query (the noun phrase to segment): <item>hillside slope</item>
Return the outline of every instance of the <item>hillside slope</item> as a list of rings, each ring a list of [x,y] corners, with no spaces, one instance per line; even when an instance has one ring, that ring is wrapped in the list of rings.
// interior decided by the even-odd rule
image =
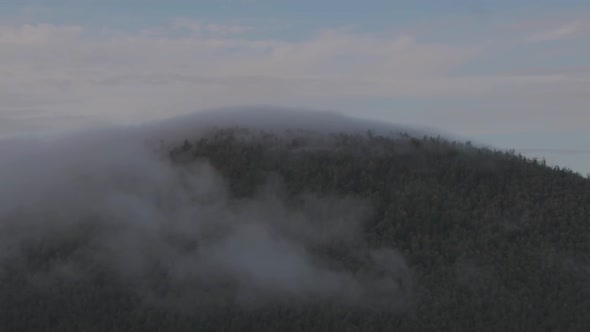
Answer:
[[[102,227],[103,221],[71,225],[62,233],[49,232],[33,237],[18,237],[18,254],[4,255],[0,272],[0,324],[8,331],[40,330],[51,331],[223,331],[330,331],[505,331],[538,330],[583,331],[590,329],[590,181],[568,170],[548,167],[541,161],[527,159],[519,155],[473,147],[470,143],[450,142],[440,138],[386,137],[371,134],[338,134],[314,136],[302,131],[282,135],[235,128],[217,130],[161,151],[171,168],[187,173],[206,162],[225,186],[223,208],[253,219],[266,219],[271,236],[240,238],[246,249],[261,243],[273,243],[253,253],[235,258],[249,263],[248,268],[231,263],[229,272],[205,275],[201,281],[173,279],[173,272],[156,257],[146,263],[147,274],[126,274],[92,255],[96,233],[115,232],[117,227]],[[165,240],[174,245],[177,252],[211,253],[204,237],[193,244],[185,228]],[[13,211],[2,230],[16,234],[23,232],[15,221],[27,211]],[[197,217],[213,213],[205,209],[219,203],[216,192],[208,191]],[[81,276],[54,272],[56,260],[61,268],[74,265],[86,272]],[[266,254],[284,246],[283,242],[289,245],[275,260]],[[249,270],[248,281],[233,279],[234,273],[242,273],[243,269]],[[276,263],[293,258],[293,262],[276,269]],[[257,257],[268,259],[269,264],[258,263]],[[238,290],[248,285],[247,296]],[[277,284],[261,290],[260,284]],[[189,298],[178,295],[189,290]]]

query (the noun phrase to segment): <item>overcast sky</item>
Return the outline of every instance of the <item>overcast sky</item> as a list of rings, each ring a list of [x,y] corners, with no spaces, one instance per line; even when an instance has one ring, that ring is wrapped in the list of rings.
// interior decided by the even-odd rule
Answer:
[[[516,148],[587,175],[590,170],[590,0],[554,0],[363,0],[165,0],[1,0],[0,5],[0,137],[67,130],[91,124],[130,123],[166,117],[212,107],[265,104],[341,111],[348,114],[404,124],[428,126],[503,148]]]

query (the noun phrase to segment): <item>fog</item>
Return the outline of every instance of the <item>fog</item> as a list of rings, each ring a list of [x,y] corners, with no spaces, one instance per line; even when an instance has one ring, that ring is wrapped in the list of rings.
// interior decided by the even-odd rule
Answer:
[[[213,128],[225,128],[240,127],[268,132],[280,135],[284,135],[290,132],[304,132],[309,135],[327,135],[341,133],[359,134],[366,135],[369,130],[376,135],[391,136],[397,136],[401,133],[406,133],[414,136],[435,135],[442,133],[433,128],[419,127],[414,126],[410,127],[387,122],[365,119],[353,118],[337,112],[294,108],[266,106],[249,106],[243,107],[224,108],[204,110],[199,112],[173,117],[158,121],[141,123],[139,126],[143,135],[152,139],[158,137],[163,140],[171,140],[177,142],[186,138],[205,134],[209,130]],[[451,136],[444,133],[445,138]]]
[[[362,222],[371,217],[372,207],[368,202],[352,196],[336,196],[307,193],[288,199],[279,177],[270,177],[252,198],[232,198],[225,179],[204,159],[186,164],[175,164],[152,143],[160,141],[175,142],[185,138],[194,139],[212,127],[240,126],[279,131],[301,129],[324,133],[337,131],[364,132],[371,124],[332,114],[306,113],[250,109],[243,111],[234,109],[217,113],[213,111],[160,122],[128,127],[103,128],[42,139],[0,140],[0,277],[17,271],[27,285],[41,289],[50,288],[57,282],[87,280],[98,271],[116,276],[147,302],[181,308],[196,306],[237,305],[250,308],[263,304],[283,302],[335,302],[355,307],[400,308],[405,306],[411,296],[411,271],[395,248],[369,248],[362,237]],[[355,261],[363,269],[354,269],[343,262],[342,255]],[[374,130],[396,132],[400,127],[381,125]]]

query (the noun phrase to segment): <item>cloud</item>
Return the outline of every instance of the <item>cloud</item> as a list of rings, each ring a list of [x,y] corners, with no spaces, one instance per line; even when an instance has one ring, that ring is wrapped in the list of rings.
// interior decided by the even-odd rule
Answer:
[[[549,30],[543,31],[537,34],[534,34],[528,38],[533,42],[542,42],[555,41],[569,39],[582,35],[586,32],[590,30],[590,25],[580,21],[576,21],[564,24]]]
[[[207,31],[213,34],[218,35],[235,35],[244,33],[251,30],[253,29],[250,27],[245,26],[241,25],[229,25],[211,24],[207,24],[206,27]]]
[[[590,24],[588,23],[590,19],[590,13],[586,11],[580,11],[576,12],[560,12],[550,15],[542,17],[534,17],[522,20],[509,25],[508,30],[517,35],[524,36],[525,41],[531,43],[543,43],[576,39],[585,39],[587,31],[590,31]]]
[[[49,24],[38,24],[34,25],[28,24],[17,26],[0,26],[0,43],[3,47],[34,46],[44,46],[50,44],[69,42],[74,42],[79,38],[82,31],[82,27],[76,26],[60,26]]]
[[[262,103],[289,104],[295,102],[310,103],[318,99],[375,95],[405,96],[430,94],[440,86],[437,80],[467,61],[476,54],[477,49],[433,43],[421,43],[406,35],[392,36],[348,33],[341,31],[322,31],[310,39],[295,41],[239,38],[239,34],[248,29],[240,26],[224,26],[217,24],[203,24],[181,20],[162,30],[149,30],[136,33],[112,32],[105,35],[93,34],[82,27],[45,24],[13,26],[0,26],[0,44],[4,48],[0,58],[0,96],[4,102],[0,107],[0,117],[14,109],[33,109],[57,115],[83,115],[114,121],[136,120],[139,113],[146,119],[203,108]],[[173,32],[179,29],[190,29],[191,33],[178,35]],[[21,104],[14,106],[16,94]],[[43,107],[36,100],[42,100],[46,103]]]
[[[204,34],[210,37],[223,37],[239,35],[249,31],[254,30],[254,28],[248,26],[236,24],[226,24],[206,23],[184,18],[179,18],[172,21],[170,28],[173,31],[187,31],[193,34]],[[166,31],[166,29],[160,29],[160,31]]]
[[[166,117],[207,108],[259,104],[272,104],[298,107],[338,109],[359,115],[378,111],[392,121],[404,121],[433,126],[443,126],[460,134],[494,130],[490,125],[527,126],[543,127],[550,123],[576,127],[583,121],[567,114],[586,116],[588,75],[557,65],[549,72],[533,72],[521,65],[549,67],[539,56],[550,49],[536,50],[530,39],[543,40],[581,36],[586,27],[579,15],[560,18],[526,20],[499,32],[490,27],[474,29],[468,40],[436,38],[434,31],[419,32],[409,29],[381,32],[363,32],[352,29],[321,29],[306,38],[286,39],[256,35],[258,29],[243,25],[183,19],[137,31],[110,30],[100,32],[89,27],[52,24],[0,25],[0,122],[7,123],[10,116],[11,125],[2,124],[2,137],[23,133],[20,128],[44,127],[31,125],[35,117],[14,116],[15,112],[34,112],[40,122],[53,117],[62,119],[45,128],[50,131],[101,122],[128,123]],[[589,52],[579,38],[571,41],[575,56],[581,57]],[[560,53],[552,57],[550,61],[564,62],[574,56],[569,48],[560,48]],[[471,22],[461,22],[440,29],[469,31]],[[406,100],[417,101],[425,107],[404,109]],[[529,119],[540,114],[546,115],[545,123]],[[519,59],[501,57],[505,54],[517,54]],[[384,100],[388,102],[380,104],[372,100]]]
[[[117,287],[119,279],[126,285],[121,291],[129,295],[138,294],[146,301],[194,309],[193,305],[209,308],[219,304],[238,304],[246,307],[261,302],[302,301],[315,304],[334,301],[356,307],[373,306],[390,311],[403,307],[411,294],[410,272],[402,256],[392,248],[370,248],[362,235],[362,224],[371,213],[371,204],[359,198],[303,193],[289,199],[279,179],[270,177],[254,196],[236,198],[231,194],[224,177],[204,159],[185,164],[171,164],[167,152],[154,149],[145,142],[168,138],[164,133],[174,135],[180,123],[170,127],[159,127],[142,130],[131,128],[114,128],[48,140],[15,141],[0,145],[0,251],[0,278],[17,273],[19,282],[13,294],[29,294],[34,302],[36,286],[41,286],[44,292],[52,292],[52,285],[65,282],[84,285],[81,296],[92,293],[94,288],[93,278],[106,275],[108,287]],[[355,261],[363,273],[347,268],[347,258]],[[6,293],[7,304],[14,297]],[[39,265],[34,258],[45,257]],[[193,123],[197,131],[200,124]]]

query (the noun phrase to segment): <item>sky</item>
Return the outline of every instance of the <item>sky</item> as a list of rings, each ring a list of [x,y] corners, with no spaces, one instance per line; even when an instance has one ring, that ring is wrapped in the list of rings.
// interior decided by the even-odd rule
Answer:
[[[0,137],[59,132],[92,125],[149,121],[210,108],[250,105],[270,105],[340,111],[348,115],[403,124],[431,127],[498,148],[514,149],[530,156],[545,158],[549,164],[573,169],[584,175],[590,173],[590,61],[590,0],[373,0],[358,1],[344,0],[165,0],[1,0],[0,5]]]

